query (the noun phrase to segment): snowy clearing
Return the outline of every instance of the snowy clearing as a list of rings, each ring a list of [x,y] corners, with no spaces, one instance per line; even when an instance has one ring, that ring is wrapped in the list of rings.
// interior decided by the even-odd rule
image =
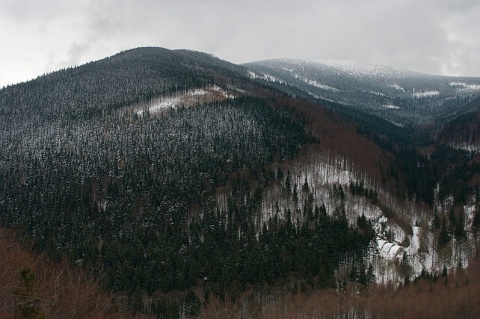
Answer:
[[[480,145],[476,145],[472,143],[462,143],[460,144],[456,143],[452,143],[448,145],[451,146],[453,148],[469,152],[473,153],[477,153],[480,152]]]
[[[469,84],[462,82],[452,82],[451,81],[450,86],[454,87],[459,91],[480,91],[480,84]]]
[[[383,93],[379,92],[371,91],[367,91],[369,92],[365,92],[367,93],[378,96],[382,96],[386,97],[387,95]]]
[[[197,104],[209,102],[216,100],[220,100],[228,98],[234,98],[234,96],[227,91],[218,86],[214,85],[206,88],[190,90],[173,96],[165,97],[164,96],[153,99],[149,102],[135,105],[133,107],[137,115],[142,116],[146,110],[151,114],[178,107],[191,107]]]
[[[415,92],[414,90],[414,93],[412,93],[413,96],[419,98],[424,98],[436,96],[440,94],[440,92],[438,91],[419,91]]]
[[[250,71],[249,70],[249,74],[250,78],[255,79],[260,79],[265,80],[269,82],[273,82],[284,83],[286,82],[282,81],[275,77],[271,75],[267,74],[258,74],[254,72]]]
[[[339,92],[340,90],[340,89],[333,87],[332,87],[328,85],[322,84],[314,80],[309,79],[305,77],[301,77],[300,75],[296,74],[293,75],[293,76],[298,79],[299,79],[308,84],[321,89],[324,90],[326,90],[334,92]]]
[[[396,109],[394,110],[400,109],[400,107],[392,104],[386,104],[382,106],[387,109]]]

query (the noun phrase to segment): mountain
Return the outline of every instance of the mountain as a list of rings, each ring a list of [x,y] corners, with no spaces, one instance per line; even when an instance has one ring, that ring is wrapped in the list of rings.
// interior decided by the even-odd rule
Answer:
[[[65,259],[100,280],[103,287],[134,310],[162,317],[196,316],[216,305],[216,300],[243,301],[258,312],[257,304],[271,304],[299,291],[309,293],[329,288],[341,290],[359,286],[362,291],[374,283],[405,284],[416,278],[428,278],[472,262],[477,244],[479,191],[476,182],[480,164],[473,153],[458,148],[448,132],[456,132],[466,138],[461,113],[450,113],[441,126],[401,127],[377,113],[341,104],[316,98],[291,84],[267,81],[256,72],[201,52],[138,47],[89,64],[44,75],[35,80],[0,89],[0,224],[11,229],[22,243],[44,254],[52,263]],[[336,83],[309,79],[319,89],[352,99],[346,87],[358,86],[380,92],[385,85],[377,77],[396,78],[407,95],[408,87],[394,70],[376,67],[351,70],[345,67],[342,76],[331,74]],[[475,125],[469,122],[468,140],[476,144]],[[463,97],[473,109],[477,100],[466,93]],[[475,84],[464,79],[465,87],[475,91]],[[405,78],[418,76],[404,71]],[[455,85],[445,82],[452,93]]]
[[[9,87],[2,91],[2,102],[0,110],[4,117],[22,116],[22,113],[28,113],[29,122],[47,118],[51,120],[56,119],[61,115],[73,119],[79,118],[83,119],[92,118],[100,114],[113,111],[119,108],[137,103],[149,101],[154,97],[175,94],[189,89],[205,87],[213,83],[214,77],[231,76],[241,76],[243,69],[201,53],[186,51],[174,51],[158,48],[144,48],[140,50],[129,50],[103,60],[89,63],[79,68],[73,68],[52,73],[21,85]],[[7,107],[16,109],[16,112],[8,112]],[[224,72],[218,74],[214,72],[212,68]]]
[[[336,103],[335,110],[344,112],[358,111],[380,117],[402,126],[411,126],[434,123],[435,121],[471,111],[478,108],[478,104],[469,106],[468,102],[480,93],[480,78],[436,76],[395,69],[378,65],[346,61],[310,61],[286,59],[277,59],[244,64],[250,71],[250,77],[272,83],[277,88],[289,86],[289,91],[314,99]]]

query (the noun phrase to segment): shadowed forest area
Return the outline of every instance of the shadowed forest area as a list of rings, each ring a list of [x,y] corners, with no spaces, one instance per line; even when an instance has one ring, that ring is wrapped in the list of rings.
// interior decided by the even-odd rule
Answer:
[[[480,263],[477,259],[466,268],[435,276],[426,273],[409,283],[398,288],[391,285],[349,285],[344,289],[328,289],[317,291],[298,289],[297,293],[287,293],[280,289],[275,293],[263,295],[257,290],[251,288],[233,300],[227,295],[224,299],[211,295],[210,300],[199,308],[198,318],[372,318],[478,318],[480,314],[480,267]],[[90,319],[111,318],[128,318],[147,319],[155,316],[134,313],[124,308],[125,302],[111,293],[104,292],[96,281],[86,274],[81,268],[73,266],[66,261],[56,262],[47,261],[45,256],[36,255],[21,247],[17,242],[14,233],[2,228],[0,234],[0,313],[0,318],[86,318]],[[19,317],[22,305],[28,305],[30,316]]]

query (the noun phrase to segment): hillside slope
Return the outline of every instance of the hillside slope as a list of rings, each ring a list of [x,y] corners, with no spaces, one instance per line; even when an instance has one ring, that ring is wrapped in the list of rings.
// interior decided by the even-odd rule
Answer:
[[[309,61],[285,59],[279,59],[247,63],[242,65],[250,69],[250,77],[272,83],[277,87],[292,91],[284,86],[290,86],[308,98],[334,102],[339,104],[335,109],[340,112],[344,108],[353,108],[361,112],[374,115],[400,125],[415,125],[433,122],[438,119],[453,114],[459,114],[471,111],[470,107],[464,105],[480,92],[480,78],[454,77],[436,76],[395,69],[371,64],[364,64],[351,61]]]
[[[13,231],[1,227],[0,232],[0,304],[0,317],[5,319],[12,318],[19,318],[22,310],[29,310],[32,319],[34,315],[43,315],[47,318],[88,318],[92,319],[117,318],[150,318],[144,315],[135,314],[127,309],[119,310],[127,305],[122,305],[119,299],[116,303],[113,295],[104,292],[98,282],[89,277],[81,268],[73,266],[64,260],[60,263],[49,262],[46,257],[30,251],[21,246]],[[25,319],[28,314],[24,311]],[[22,278],[22,270],[25,275]],[[22,308],[22,304],[27,306]]]
[[[433,272],[470,263],[477,239],[465,231],[473,229],[475,208],[478,203],[472,187],[443,183],[445,175],[454,181],[457,163],[464,165],[463,155],[437,152],[430,157],[417,151],[412,132],[373,115],[357,112],[355,121],[332,108],[341,104],[292,96],[301,89],[250,78],[247,70],[203,53],[183,50],[173,51],[160,48],[138,48],[75,68],[60,71],[0,90],[0,223],[15,231],[18,239],[58,262],[65,258],[100,279],[104,288],[126,298],[134,310],[169,317],[198,315],[212,296],[238,298],[251,289],[267,296],[273,291],[312,291],[354,284],[365,286],[378,282],[401,283],[426,271]]]

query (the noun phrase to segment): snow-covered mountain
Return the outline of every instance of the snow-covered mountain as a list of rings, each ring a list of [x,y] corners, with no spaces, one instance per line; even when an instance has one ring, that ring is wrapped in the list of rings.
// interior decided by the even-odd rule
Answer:
[[[310,98],[332,102],[345,111],[358,111],[379,116],[399,125],[431,123],[436,120],[456,114],[472,111],[472,105],[463,106],[474,97],[480,94],[480,78],[462,77],[453,77],[430,75],[404,70],[400,70],[379,65],[339,60],[313,61],[286,59],[277,59],[244,64],[250,71],[250,77],[262,80],[296,94],[302,94]]]
[[[362,285],[366,287],[373,282],[398,284],[459,266],[469,266],[476,255],[480,225],[480,163],[479,112],[457,117],[458,113],[476,109],[480,100],[480,78],[448,78],[347,61],[322,61],[276,60],[251,63],[241,67],[200,52],[154,48],[138,48],[71,69],[63,70],[0,90],[0,226],[16,229],[20,238],[54,260],[66,257],[70,262],[102,277],[105,288],[118,293],[140,311],[149,311],[165,318],[165,305],[178,298],[170,308],[181,317],[204,302],[201,296],[229,293],[243,295],[248,289],[276,304],[283,293]],[[454,119],[431,130],[401,128],[379,118],[403,125],[421,123],[451,115]],[[355,122],[334,110],[353,115]],[[380,134],[379,127],[393,134]],[[397,139],[407,134],[406,143]]]

